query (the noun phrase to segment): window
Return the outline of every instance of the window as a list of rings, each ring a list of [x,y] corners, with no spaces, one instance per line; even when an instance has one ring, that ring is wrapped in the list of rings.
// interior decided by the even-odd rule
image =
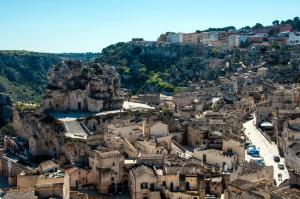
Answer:
[[[111,181],[114,181],[114,177],[111,177]]]
[[[166,181],[163,181],[162,186],[166,187]]]
[[[141,183],[141,189],[148,189],[148,183]]]
[[[206,154],[203,154],[203,162],[206,163]]]
[[[113,161],[112,166],[115,166],[115,163]]]

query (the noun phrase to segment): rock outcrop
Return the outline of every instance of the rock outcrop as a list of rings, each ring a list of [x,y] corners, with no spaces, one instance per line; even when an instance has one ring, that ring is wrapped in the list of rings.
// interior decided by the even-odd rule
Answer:
[[[13,119],[13,113],[12,102],[11,98],[7,95],[2,93],[0,93],[0,127],[12,121]]]
[[[65,61],[50,69],[48,76],[49,81],[42,103],[43,110],[63,111],[99,112],[103,110],[118,109],[122,106],[122,100],[120,92],[120,78],[114,67],[109,65],[103,65],[98,63],[84,64],[78,61]]]

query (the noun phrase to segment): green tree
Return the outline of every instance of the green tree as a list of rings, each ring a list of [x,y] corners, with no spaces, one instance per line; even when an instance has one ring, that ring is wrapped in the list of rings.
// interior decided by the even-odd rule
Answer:
[[[260,29],[265,27],[261,24],[261,23],[257,23],[251,28],[256,29]]]
[[[240,28],[240,32],[241,31],[247,32],[252,29],[251,28],[250,26],[247,26]]]
[[[300,22],[299,17],[295,17],[293,20],[293,24],[294,28],[298,31],[300,30]]]
[[[273,26],[278,26],[279,25],[279,21],[277,20],[276,20],[272,22]]]

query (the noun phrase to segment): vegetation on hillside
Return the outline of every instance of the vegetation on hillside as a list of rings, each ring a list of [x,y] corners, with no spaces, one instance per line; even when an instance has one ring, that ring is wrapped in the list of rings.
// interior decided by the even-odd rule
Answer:
[[[95,61],[98,62],[104,62],[116,66],[122,78],[122,87],[129,88],[135,93],[150,92],[158,92],[171,93],[182,90],[191,81],[197,81],[201,79],[211,80],[216,78],[222,73],[221,66],[223,64],[217,65],[210,61],[224,57],[225,55],[222,49],[217,49],[200,45],[195,46],[181,45],[153,46],[146,46],[129,43],[117,43],[102,50],[102,52]]]
[[[122,78],[122,87],[129,88],[135,93],[154,92],[174,93],[186,90],[186,86],[191,82],[195,82],[203,80],[214,80],[220,76],[233,76],[242,63],[248,66],[253,66],[253,70],[257,66],[264,64],[264,66],[269,67],[276,80],[284,79],[286,70],[290,68],[293,70],[298,69],[300,49],[297,47],[282,46],[274,42],[271,46],[266,46],[248,47],[232,49],[198,45],[197,46],[189,45],[150,45],[150,46],[131,43],[118,43],[105,48],[95,61],[115,65]],[[291,80],[293,75],[298,73],[292,73]]]
[[[90,61],[95,58],[96,54],[90,53],[67,53],[59,54],[41,53],[25,51],[0,51],[0,92],[4,92],[10,95],[15,101],[38,102],[40,101],[43,90],[47,84],[47,73],[49,68],[55,64],[59,63],[62,59],[70,59],[86,61]]]

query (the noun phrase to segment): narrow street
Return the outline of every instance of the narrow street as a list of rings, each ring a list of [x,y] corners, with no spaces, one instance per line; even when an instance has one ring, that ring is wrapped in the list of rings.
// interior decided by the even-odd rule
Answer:
[[[278,167],[278,163],[273,160],[273,156],[275,155],[279,155],[279,152],[277,146],[274,142],[270,143],[261,133],[257,128],[255,125],[255,114],[253,119],[249,121],[248,121],[243,124],[245,135],[250,139],[251,143],[257,147],[260,151],[260,156],[264,158],[265,164],[267,166],[271,166],[271,164],[274,168],[274,178],[276,181],[277,185],[278,185],[284,181],[284,180],[289,178],[289,175],[287,170],[285,166],[284,170],[280,170]],[[251,156],[247,154],[247,151],[245,151],[246,155],[245,157],[246,161],[250,161]],[[282,178],[280,181],[278,178],[278,174],[282,174]],[[284,164],[284,158],[280,158],[280,162]]]

